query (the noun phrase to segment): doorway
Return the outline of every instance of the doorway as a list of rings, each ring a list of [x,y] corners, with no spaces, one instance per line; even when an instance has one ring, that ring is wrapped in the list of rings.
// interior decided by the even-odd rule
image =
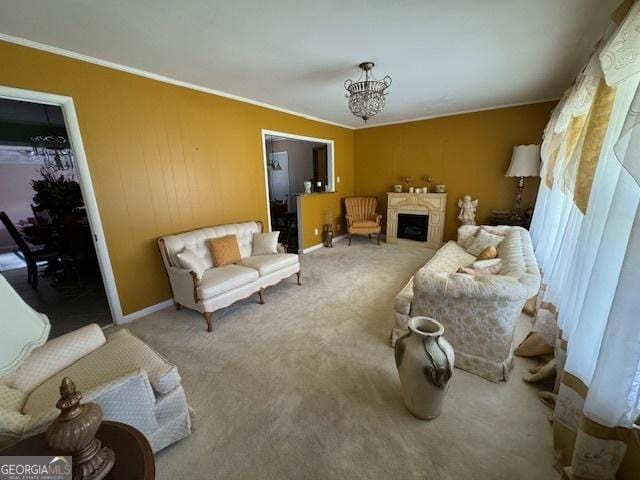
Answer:
[[[263,130],[262,139],[264,153],[265,179],[270,231],[280,231],[279,241],[288,245],[288,251],[292,253],[302,253],[303,245],[301,201],[303,196],[335,192],[333,172],[333,141],[278,132]]]
[[[44,94],[0,87],[0,272],[32,308],[47,315],[51,324],[50,339],[91,323],[97,323],[102,326],[110,325],[114,319],[110,287],[104,279],[109,275],[103,269],[104,257],[98,246],[98,237],[93,227],[96,221],[94,208],[95,198],[91,188],[88,196],[86,185],[91,180],[81,172],[87,166],[78,132],[71,99]],[[68,119],[76,123],[68,128]]]

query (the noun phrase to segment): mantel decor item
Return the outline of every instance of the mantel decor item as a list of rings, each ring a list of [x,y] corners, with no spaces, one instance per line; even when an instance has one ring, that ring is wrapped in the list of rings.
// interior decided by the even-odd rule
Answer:
[[[423,177],[423,179],[425,183],[425,188],[424,193],[429,193],[430,189],[430,185],[432,181],[432,177],[428,175],[428,176]]]
[[[540,145],[526,145],[514,146],[510,165],[505,176],[508,177],[516,177],[520,179],[517,187],[516,196],[511,216],[511,220],[517,222],[523,220],[521,208],[522,197],[522,193],[524,186],[524,177],[534,177],[539,176],[540,162]]]
[[[463,198],[458,200],[458,207],[460,208],[460,212],[458,218],[461,222],[462,225],[476,225],[475,218],[478,204],[478,200],[472,200],[471,195],[465,195]]]
[[[83,395],[76,390],[75,384],[66,376],[62,381],[60,388],[60,398],[56,405],[61,411],[60,415],[51,423],[46,432],[46,439],[49,446],[56,451],[62,454],[72,456],[72,480],[101,480],[110,472],[115,463],[115,454],[110,448],[102,446],[100,441],[95,438],[103,417],[101,407],[94,403],[79,404]]]
[[[308,194],[311,193],[312,183],[311,181],[305,181],[303,182],[304,188],[304,193]]]
[[[372,70],[375,65],[373,62],[367,61],[359,64],[359,67],[362,71],[359,79],[355,82],[349,79],[345,81],[344,86],[347,91],[348,105],[351,112],[356,116],[362,118],[365,122],[379,113],[384,109],[387,90],[392,82],[391,76],[385,76],[382,80],[378,80],[373,77]]]
[[[411,318],[408,323],[409,333],[396,340],[395,351],[396,366],[399,374],[402,394],[407,409],[415,416],[421,419],[428,420],[435,418],[440,415],[442,404],[446,395],[453,372],[454,360],[454,350],[444,336],[444,326],[432,318],[419,316]]]

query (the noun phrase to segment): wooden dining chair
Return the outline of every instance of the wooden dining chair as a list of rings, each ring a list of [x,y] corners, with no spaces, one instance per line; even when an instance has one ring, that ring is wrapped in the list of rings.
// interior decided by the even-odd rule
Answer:
[[[38,248],[30,245],[24,238],[11,221],[5,212],[0,212],[0,219],[16,244],[21,252],[27,265],[27,279],[29,284],[37,289],[38,277],[38,268],[37,263],[44,261],[50,262],[57,261],[58,254],[45,248]]]

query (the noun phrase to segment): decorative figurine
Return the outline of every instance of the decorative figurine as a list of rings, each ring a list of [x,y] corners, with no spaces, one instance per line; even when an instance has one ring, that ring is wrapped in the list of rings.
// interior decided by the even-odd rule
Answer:
[[[458,200],[458,207],[460,208],[460,212],[458,218],[461,221],[462,225],[476,225],[475,219],[476,211],[478,204],[478,200],[472,200],[470,195],[465,195],[463,198]]]

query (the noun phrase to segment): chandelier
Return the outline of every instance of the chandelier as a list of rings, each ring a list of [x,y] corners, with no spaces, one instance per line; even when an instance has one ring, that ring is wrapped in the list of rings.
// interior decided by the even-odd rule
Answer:
[[[62,136],[36,136],[30,138],[32,148],[31,155],[42,157],[45,167],[58,171],[61,171],[73,169],[73,155],[68,140]]]
[[[384,108],[385,104],[385,96],[388,92],[386,91],[392,82],[391,76],[385,76],[381,81],[374,78],[371,72],[375,64],[372,62],[364,62],[359,65],[363,72],[357,82],[347,79],[344,84],[344,86],[348,93],[346,95],[350,111],[356,116],[361,117],[365,121],[381,112]]]

